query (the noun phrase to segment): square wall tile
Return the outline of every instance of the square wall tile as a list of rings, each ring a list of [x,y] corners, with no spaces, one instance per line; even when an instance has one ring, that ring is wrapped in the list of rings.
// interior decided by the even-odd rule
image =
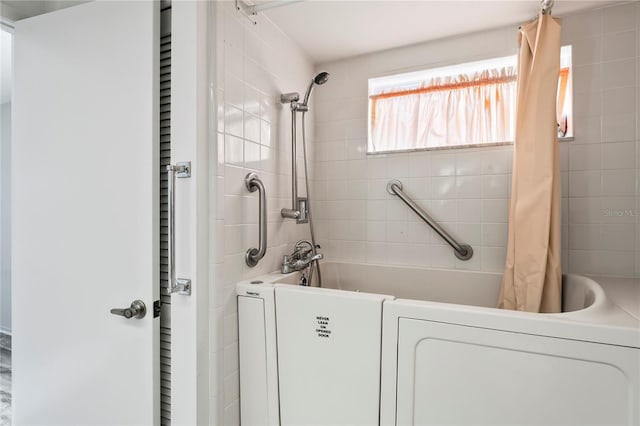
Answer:
[[[607,33],[603,35],[602,42],[602,61],[609,61],[635,57],[636,53],[636,32],[632,30],[632,31],[619,32],[615,33]]]
[[[563,38],[567,43],[574,43],[579,39],[586,37],[591,37],[600,35],[602,32],[602,10],[598,9],[588,11],[576,14],[571,14],[564,17],[562,30]]]
[[[509,207],[508,200],[504,199],[482,199],[482,221],[489,223],[506,223],[508,220],[508,213]]]
[[[431,170],[432,176],[451,176],[455,175],[456,169],[456,159],[455,154],[442,154],[438,153],[432,155],[431,160]]]
[[[451,199],[456,197],[456,177],[452,176],[447,176],[445,177],[433,177],[431,180],[433,197],[437,199]]]
[[[636,118],[635,113],[626,111],[628,112],[610,115],[605,113],[602,118],[602,142],[608,142],[631,141],[636,138]]]
[[[225,102],[239,109],[243,109],[243,84],[241,80],[232,75],[226,75],[224,85],[224,98]]]
[[[482,160],[479,151],[472,151],[474,152],[462,153],[456,155],[456,175],[461,176],[469,176],[480,175],[482,171]]]
[[[458,222],[466,222],[481,223],[482,219],[482,199],[457,199],[457,215],[454,219]]]
[[[601,238],[601,228],[599,224],[570,224],[568,232],[569,243],[568,248],[571,250],[588,250],[597,246]]]
[[[600,35],[583,39],[574,44],[572,55],[573,63],[575,65],[583,65],[597,63],[601,62],[602,54],[602,38]]]
[[[370,157],[366,159],[367,163],[367,178],[372,179],[382,179],[387,177],[387,172],[386,167],[387,165],[385,157]]]
[[[511,178],[511,175],[504,174],[502,175],[488,175],[482,176],[482,189],[481,193],[483,198],[505,198],[509,196],[509,186]]]
[[[386,202],[386,217],[385,217],[388,222],[405,222],[409,219],[409,214],[414,214],[401,200],[397,199],[392,199],[387,201]]]
[[[388,242],[400,243],[401,242],[408,242],[409,239],[408,234],[408,222],[397,222],[387,222],[386,233]]]
[[[231,135],[225,135],[224,140],[225,147],[224,152],[225,157],[224,158],[225,163],[234,165],[243,166],[244,162],[244,147],[242,139]]]
[[[622,32],[626,30],[630,30],[637,29],[636,15],[637,11],[637,6],[636,2],[630,2],[630,3],[608,7],[602,9],[602,16],[603,32],[608,33],[613,33]]]
[[[431,167],[431,153],[422,153],[417,152],[409,154],[409,177],[427,177],[432,175]]]
[[[574,93],[574,118],[576,122],[576,129],[578,129],[580,125],[580,120],[576,117],[587,117],[600,116],[602,112],[602,92],[599,90],[595,91]]]
[[[235,107],[230,104],[225,104],[225,133],[236,136],[242,138],[243,136],[243,113],[241,109]]]
[[[602,63],[601,66],[601,76],[602,88],[606,89],[618,87],[630,87],[635,85],[636,73],[636,59],[634,54],[631,58]]]
[[[408,242],[416,244],[429,244],[432,239],[433,232],[427,224],[420,220],[418,221],[408,222],[407,226],[408,232]]]
[[[575,198],[569,198],[569,223],[575,224],[584,223],[601,223],[603,216],[601,202],[601,198],[597,197],[579,197]]]
[[[601,187],[600,183],[602,178],[600,170],[586,170],[582,171],[569,171],[569,197],[583,197],[587,196],[590,197],[599,196],[601,192]]]
[[[395,179],[400,179],[405,178],[409,176],[409,156],[406,154],[392,154],[387,157],[386,166],[386,173],[388,178]]]
[[[602,86],[602,67],[600,63],[596,63],[594,64],[590,64],[573,67],[573,87],[574,93],[580,93],[596,91],[600,90]]]
[[[636,157],[636,144],[631,141],[627,142],[611,143],[602,144],[602,169],[632,169],[635,167]]]
[[[569,148],[569,170],[594,170],[600,169],[601,161],[601,150],[599,144],[586,144],[584,145],[571,145]]]
[[[508,237],[508,225],[505,223],[483,223],[481,233],[482,231],[482,245],[485,247],[507,247]]]
[[[244,164],[245,168],[253,170],[264,170],[260,161],[260,144],[249,141],[245,141],[244,146]]]
[[[511,173],[511,166],[513,155],[513,147],[498,150],[494,149],[481,153],[482,169],[482,174],[500,174]]]
[[[403,180],[403,187],[405,191],[410,194],[412,199],[417,200],[426,200],[432,197],[431,178],[427,177],[422,178],[408,178]]]
[[[506,255],[507,255],[506,247],[482,247],[482,258],[481,263],[483,271],[492,272],[503,272],[505,268]]]
[[[602,195],[607,196],[631,196],[636,195],[636,171],[633,169],[626,169],[624,170],[606,170],[602,171]]]
[[[386,227],[386,221],[367,221],[367,241],[372,242],[384,242],[387,240]]]
[[[633,252],[636,248],[636,224],[630,223],[625,224],[603,224],[601,227],[601,233],[600,240],[598,241],[600,249],[611,251],[622,251]]]
[[[608,116],[629,114],[630,111],[634,111],[636,106],[635,92],[629,88],[616,88],[612,89],[603,90],[602,97],[602,109],[603,115]]]
[[[386,262],[388,251],[386,243],[382,242],[367,242],[366,247],[366,259],[367,263],[378,264],[385,264]]]
[[[425,206],[424,206],[430,214],[433,219],[439,222],[455,221],[457,216],[457,200],[433,200]]]
[[[456,188],[456,198],[482,198],[482,190],[483,176],[477,175],[475,176],[457,176],[455,180]]]
[[[434,268],[444,268],[449,269],[455,267],[455,256],[452,251],[451,247],[447,245],[431,245],[431,266]]]
[[[482,229],[481,225],[478,221],[477,223],[457,223],[455,229],[455,234],[458,240],[463,242],[472,246],[480,246],[482,241]]]

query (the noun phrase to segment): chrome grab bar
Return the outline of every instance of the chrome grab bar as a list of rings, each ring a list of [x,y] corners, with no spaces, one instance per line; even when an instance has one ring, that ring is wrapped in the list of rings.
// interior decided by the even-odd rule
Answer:
[[[456,257],[461,260],[469,260],[473,255],[473,250],[471,246],[467,244],[460,244],[435,221],[420,207],[402,191],[403,187],[402,183],[397,180],[390,180],[387,185],[387,191],[392,195],[396,195],[422,219],[441,237],[453,248]]]
[[[176,177],[181,178],[187,178],[191,176],[191,162],[183,162],[174,165],[170,164],[166,166],[168,177],[168,246],[167,250],[168,254],[168,283],[167,294],[177,293],[184,295],[191,295],[191,279],[176,278],[175,263],[175,183]]]
[[[259,244],[258,248],[251,248],[246,251],[245,258],[246,264],[250,267],[256,266],[261,259],[265,256],[267,248],[267,216],[266,193],[265,188],[263,183],[256,173],[249,173],[245,178],[245,184],[248,190],[251,192],[259,191]]]

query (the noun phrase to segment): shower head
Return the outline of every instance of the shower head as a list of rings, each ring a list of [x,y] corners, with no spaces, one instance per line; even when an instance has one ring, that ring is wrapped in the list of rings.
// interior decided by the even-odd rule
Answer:
[[[307,90],[304,98],[303,105],[307,105],[310,94],[314,84],[319,85],[325,84],[328,81],[329,77],[329,73],[325,72],[320,72],[314,77],[309,86]]]
[[[314,83],[318,85],[321,85],[327,82],[329,78],[329,73],[325,72],[321,72],[317,74],[314,79]]]

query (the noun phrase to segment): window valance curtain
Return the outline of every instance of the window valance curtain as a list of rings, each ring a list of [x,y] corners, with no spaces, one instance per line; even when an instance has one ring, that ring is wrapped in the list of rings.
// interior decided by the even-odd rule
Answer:
[[[370,151],[379,151],[428,148],[439,146],[471,145],[480,143],[513,141],[515,116],[514,106],[516,97],[516,67],[505,67],[455,76],[434,78],[424,82],[417,87],[400,90],[396,89],[371,95],[370,100],[371,113],[370,118]]]

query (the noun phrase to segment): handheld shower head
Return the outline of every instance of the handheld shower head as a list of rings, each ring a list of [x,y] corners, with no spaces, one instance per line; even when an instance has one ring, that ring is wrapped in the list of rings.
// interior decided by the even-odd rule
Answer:
[[[314,78],[314,83],[320,85],[321,85],[327,82],[329,78],[329,73],[327,72],[319,72]]]
[[[328,81],[330,73],[326,72],[320,72],[314,77],[309,86],[305,94],[303,105],[307,106],[309,97],[314,84],[319,85],[325,84]]]

